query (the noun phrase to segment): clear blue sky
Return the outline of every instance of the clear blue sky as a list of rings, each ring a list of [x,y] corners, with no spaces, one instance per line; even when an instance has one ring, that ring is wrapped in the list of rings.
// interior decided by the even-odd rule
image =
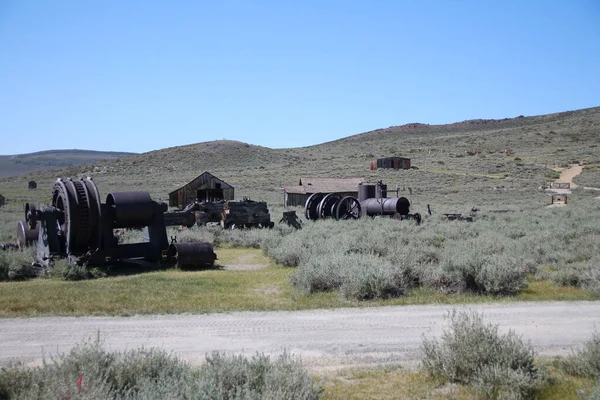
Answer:
[[[271,147],[295,147],[320,143],[374,129],[414,122],[441,124],[476,118],[499,118],[548,113],[600,106],[600,4],[597,0],[531,1],[472,0],[377,1],[316,0],[280,1],[184,1],[0,0],[0,155],[66,148],[143,152],[167,147],[226,138]]]

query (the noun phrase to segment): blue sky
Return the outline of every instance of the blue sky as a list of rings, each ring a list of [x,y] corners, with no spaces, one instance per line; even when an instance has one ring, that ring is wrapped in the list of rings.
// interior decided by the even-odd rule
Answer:
[[[375,129],[412,122],[439,124],[478,118],[499,118],[541,114],[600,106],[600,3],[595,0],[535,1],[466,0],[380,1],[128,1],[54,1],[0,0],[0,155],[66,148],[143,152],[173,146],[220,139],[230,139],[274,148],[307,146]]]

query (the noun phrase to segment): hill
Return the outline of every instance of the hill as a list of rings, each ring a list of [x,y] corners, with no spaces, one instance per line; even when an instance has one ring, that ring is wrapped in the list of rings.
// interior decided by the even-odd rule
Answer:
[[[146,190],[156,199],[166,199],[168,193],[186,183],[204,171],[209,171],[235,187],[237,197],[247,196],[282,205],[284,186],[296,185],[300,177],[362,177],[370,181],[383,180],[390,189],[399,189],[401,195],[406,195],[421,213],[427,204],[457,212],[466,212],[474,205],[500,208],[521,207],[537,207],[546,203],[547,198],[538,188],[558,176],[556,170],[578,160],[590,166],[600,165],[600,107],[541,116],[509,118],[498,120],[473,120],[444,125],[411,124],[380,129],[317,145],[299,148],[274,149],[233,141],[222,140],[169,148],[107,161],[100,161],[49,172],[43,172],[0,180],[0,190],[19,191],[30,177],[37,180],[46,198],[57,176],[93,176],[102,194],[120,190]],[[369,160],[385,156],[404,156],[412,158],[413,170],[369,170]],[[585,172],[582,176],[591,187],[598,178]]]
[[[136,153],[116,152],[110,152],[72,149],[73,150],[51,150],[25,154],[0,156],[0,178],[26,174],[38,171],[43,171],[62,168],[77,165],[97,162],[102,160],[113,159],[131,155]]]

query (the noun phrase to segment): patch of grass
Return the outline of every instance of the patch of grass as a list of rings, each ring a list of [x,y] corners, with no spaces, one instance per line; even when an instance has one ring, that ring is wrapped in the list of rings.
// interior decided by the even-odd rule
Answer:
[[[515,296],[483,296],[467,293],[449,295],[426,288],[408,289],[407,295],[399,298],[365,301],[344,299],[338,292],[319,292],[307,296],[298,294],[290,283],[291,269],[274,265],[263,269],[244,271],[209,270],[193,271],[168,270],[82,281],[68,281],[53,279],[0,283],[0,317],[44,316],[59,315],[67,316],[190,313],[197,314],[219,312],[324,309],[344,307],[360,307],[429,304],[467,304],[495,302],[538,301],[560,300],[564,301],[591,300],[596,298],[581,289],[569,287],[557,287],[548,282],[533,282],[526,291]]]
[[[456,385],[444,387],[440,380],[429,377],[426,373],[407,370],[397,367],[383,367],[365,370],[348,370],[339,372],[330,377],[325,386],[322,400],[398,399],[442,399],[451,398],[459,400],[473,399],[476,394],[472,388]]]
[[[486,400],[485,395],[477,392],[475,388],[465,385],[444,383],[438,378],[432,377],[422,371],[407,370],[400,367],[380,367],[371,369],[344,370],[328,374],[322,399],[327,400],[398,399],[421,399]],[[542,366],[550,371],[551,375],[550,384],[536,392],[536,398],[540,400],[582,400],[578,392],[589,393],[594,385],[594,381],[590,379],[566,376],[557,370],[552,370],[550,363],[543,362]]]

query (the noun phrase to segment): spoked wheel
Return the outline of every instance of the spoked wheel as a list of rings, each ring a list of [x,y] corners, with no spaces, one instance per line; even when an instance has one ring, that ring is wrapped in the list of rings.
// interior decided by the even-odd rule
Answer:
[[[305,217],[310,220],[315,220],[319,219],[318,207],[325,194],[321,193],[313,193],[307,200],[305,204]]]
[[[347,196],[342,198],[336,203],[335,208],[335,219],[338,220],[356,219],[360,218],[361,212],[361,207],[360,203],[357,198],[351,196]]]
[[[328,218],[333,216],[332,211],[332,206],[338,202],[342,197],[342,196],[336,193],[329,193],[323,197],[317,208],[317,212],[320,218],[325,219],[323,218]]]

